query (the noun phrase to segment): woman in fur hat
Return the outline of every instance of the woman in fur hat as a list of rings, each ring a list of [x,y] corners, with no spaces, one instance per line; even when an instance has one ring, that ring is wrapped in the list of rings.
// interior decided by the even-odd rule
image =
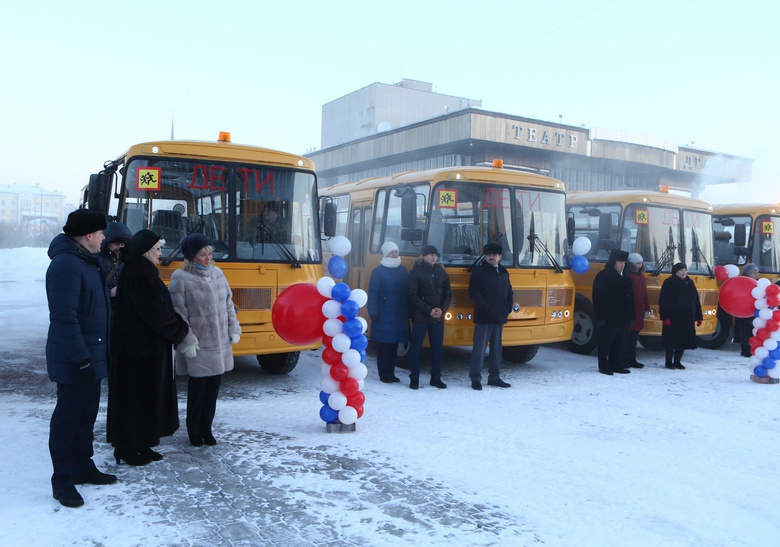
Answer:
[[[200,234],[191,234],[182,241],[181,249],[185,259],[180,269],[174,272],[171,277],[170,290],[175,310],[189,323],[190,329],[185,339],[179,344],[175,353],[176,373],[189,375],[186,420],[187,430],[190,442],[194,446],[217,444],[212,432],[212,427],[221,380],[224,373],[234,368],[232,349],[231,345],[239,343],[241,331],[237,318],[231,290],[221,269],[214,265],[212,258],[213,248],[210,240]]]
[[[659,309],[660,317],[663,323],[662,332],[662,340],[665,351],[665,367],[669,369],[685,369],[681,362],[685,349],[693,349],[697,348],[695,325],[701,325],[703,317],[698,291],[693,281],[687,275],[687,265],[681,262],[675,264],[672,268],[672,275],[663,282],[659,298]]]

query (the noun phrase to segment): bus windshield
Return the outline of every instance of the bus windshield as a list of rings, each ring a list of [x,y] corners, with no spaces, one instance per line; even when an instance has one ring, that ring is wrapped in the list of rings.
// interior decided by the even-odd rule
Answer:
[[[479,256],[484,245],[489,242],[499,243],[503,247],[502,264],[508,266],[553,268],[558,264],[563,264],[567,245],[565,238],[565,193],[528,188],[522,188],[464,182],[447,181],[434,188],[432,198],[433,203],[428,227],[428,243],[437,247],[441,254],[441,262],[446,265],[457,265],[470,264]]]
[[[191,233],[200,233],[213,240],[215,261],[280,261],[294,264],[320,262],[321,255],[316,212],[316,181],[313,173],[248,164],[198,160],[147,158],[130,158],[124,172],[124,188],[120,201],[120,217],[133,233],[147,227],[164,238],[163,258],[182,259],[180,245],[183,238]]]
[[[780,225],[780,217],[768,215],[759,215],[756,220],[752,247],[754,250],[754,261],[759,267],[761,272],[774,273],[780,272],[780,241],[775,235],[775,227]]]

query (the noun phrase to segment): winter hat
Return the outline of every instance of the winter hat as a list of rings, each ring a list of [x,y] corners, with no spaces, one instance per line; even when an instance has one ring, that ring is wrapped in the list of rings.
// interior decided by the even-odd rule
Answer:
[[[125,254],[142,255],[150,250],[162,237],[150,230],[140,230],[130,239],[122,249],[121,253]]]
[[[381,250],[383,257],[388,255],[390,252],[395,251],[399,251],[399,247],[393,242],[391,241],[387,241],[381,246]]]
[[[184,238],[181,243],[182,254],[186,259],[191,261],[200,250],[207,246],[211,246],[212,242],[208,238],[201,234],[192,234]]]
[[[618,261],[626,262],[629,258],[629,253],[626,251],[618,249],[613,249],[610,254],[609,262],[614,263]]]
[[[483,254],[487,255],[488,254],[494,254],[503,255],[503,250],[500,244],[494,243],[487,243],[483,248]]]
[[[679,271],[683,269],[687,270],[687,266],[685,263],[679,262],[673,266],[671,271],[673,275],[677,273]]]
[[[742,273],[743,276],[747,276],[751,275],[751,274],[759,271],[759,267],[752,263],[748,263],[743,266]]]
[[[630,253],[628,256],[627,261],[632,264],[637,264],[642,263],[644,262],[643,258],[640,254],[636,253]]]
[[[66,224],[63,228],[63,232],[70,238],[90,234],[106,228],[106,220],[104,215],[100,213],[94,212],[84,209],[79,209],[69,213]]]
[[[103,242],[103,246],[113,243],[127,243],[133,235],[124,223],[113,221],[108,223],[104,233],[105,238]]]
[[[431,245],[427,245],[423,247],[421,251],[420,256],[424,256],[428,255],[433,254],[439,255],[438,249],[435,246]]]

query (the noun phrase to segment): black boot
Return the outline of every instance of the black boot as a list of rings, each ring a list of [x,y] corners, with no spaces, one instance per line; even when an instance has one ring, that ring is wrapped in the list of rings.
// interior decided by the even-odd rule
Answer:
[[[440,389],[446,389],[447,385],[442,381],[440,377],[432,377],[430,381],[430,385],[436,387]]]
[[[129,447],[116,447],[114,451],[114,457],[118,466],[123,461],[129,465],[134,466],[143,466],[153,461],[146,456],[141,454],[137,448]]]
[[[105,485],[112,484],[117,482],[117,478],[115,475],[103,473],[96,468],[88,472],[76,475],[75,480],[76,485],[88,484],[99,485]]]
[[[204,440],[202,435],[200,434],[190,433],[188,434],[189,440],[190,442],[193,446],[198,447],[202,446],[204,444]]]
[[[73,485],[69,485],[61,488],[53,488],[53,497],[60,502],[63,506],[73,508],[79,507],[83,505],[84,501],[82,497]]]
[[[139,449],[139,455],[147,457],[151,461],[160,461],[165,457],[160,453],[155,451],[149,447],[143,447]]]
[[[202,435],[203,441],[205,445],[212,446],[217,444],[217,442],[210,430],[209,432],[206,432],[202,433]]]

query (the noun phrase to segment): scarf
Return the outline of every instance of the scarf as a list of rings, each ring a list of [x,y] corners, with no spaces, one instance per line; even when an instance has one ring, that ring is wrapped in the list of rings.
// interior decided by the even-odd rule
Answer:
[[[385,256],[381,261],[380,264],[388,268],[398,268],[401,264],[401,257],[393,258]]]

